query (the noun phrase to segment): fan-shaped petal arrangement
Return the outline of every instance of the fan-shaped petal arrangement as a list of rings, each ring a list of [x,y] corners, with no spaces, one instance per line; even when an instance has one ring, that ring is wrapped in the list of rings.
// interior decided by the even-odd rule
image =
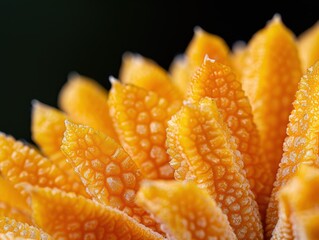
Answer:
[[[97,81],[79,74],[72,74],[59,93],[57,107],[47,105],[35,99],[32,103],[32,144],[0,132],[0,239],[86,239],[175,240],[202,239],[305,240],[319,239],[319,164],[318,160],[319,142],[319,92],[318,23],[312,26],[297,37],[282,21],[279,15],[275,15],[261,30],[257,31],[247,43],[240,42],[231,49],[223,38],[196,27],[192,38],[184,52],[175,57],[167,71],[153,60],[139,54],[123,53],[118,79],[110,78],[111,85],[109,91]]]

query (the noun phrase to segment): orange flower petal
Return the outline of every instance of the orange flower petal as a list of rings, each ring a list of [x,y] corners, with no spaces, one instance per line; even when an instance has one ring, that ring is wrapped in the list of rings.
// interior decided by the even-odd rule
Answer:
[[[318,148],[319,144],[318,140],[319,122],[316,120],[319,119],[319,94],[319,61],[314,66],[309,69],[305,76],[302,77],[299,84],[299,88],[296,95],[296,99],[293,104],[294,108],[289,118],[290,121],[287,130],[287,137],[284,143],[284,153],[280,163],[276,179],[267,211],[267,229],[266,227],[267,235],[270,237],[278,219],[278,192],[295,174],[298,165],[302,163],[319,166],[318,159]]]
[[[302,66],[304,72],[317,61],[319,60],[319,21],[312,26],[301,34],[298,38],[298,47],[300,55]]]
[[[291,31],[285,27],[277,14],[263,29],[257,32],[249,42],[246,50],[245,63],[241,73],[243,88],[246,92],[252,106],[254,119],[260,134],[264,155],[266,155],[272,169],[274,178],[282,155],[282,147],[284,139],[286,135],[286,128],[288,121],[288,117],[292,109],[292,105],[301,75],[301,69],[295,37]]]
[[[182,183],[175,181],[145,181],[137,195],[137,203],[142,206],[150,212],[163,223],[165,227],[170,234],[172,239],[237,239],[227,219],[227,216],[222,213],[221,209],[217,206],[215,201],[211,198],[207,192],[199,188],[194,183]]]
[[[204,97],[209,97],[215,100],[218,109],[222,114],[223,121],[228,125],[232,136],[235,140],[238,149],[242,155],[244,164],[244,169],[252,190],[256,197],[257,202],[263,219],[264,217],[272,187],[273,179],[270,178],[271,174],[270,166],[266,158],[262,156],[260,149],[260,138],[255,124],[253,120],[252,110],[249,101],[241,87],[241,83],[237,81],[234,73],[231,68],[206,57],[203,64],[195,73],[188,92],[188,99],[192,102],[197,102]]]
[[[177,87],[184,97],[186,95],[186,91],[189,85],[190,79],[191,81],[192,72],[188,65],[188,61],[185,55],[179,55],[174,58],[169,68],[170,76],[171,74],[173,84]]]
[[[197,68],[200,67],[206,55],[215,60],[226,65],[231,65],[230,52],[229,48],[226,42],[220,37],[216,35],[208,33],[199,27],[194,28],[194,34],[185,51],[185,57],[175,59],[170,68],[170,72],[172,73],[173,82],[176,84],[183,94],[185,94],[187,90],[192,77]]]
[[[86,126],[74,124],[70,122],[66,122],[66,130],[61,148],[73,165],[75,170],[81,178],[83,183],[87,188],[90,194],[97,202],[117,208],[121,210],[146,226],[156,229],[156,224],[146,212],[135,204],[135,195],[139,188],[140,182],[142,178],[140,171],[133,160],[130,157],[114,140],[95,130]]]
[[[108,135],[114,139],[117,139],[109,113],[109,109],[107,101],[108,97],[106,89],[105,89],[95,81],[86,77],[78,75],[72,75],[69,79],[67,83],[62,87],[59,97],[59,105],[62,110],[68,114],[73,121],[84,124],[88,125]]]
[[[124,148],[141,169],[145,177],[149,179],[173,179],[173,170],[169,164],[169,157],[166,151],[166,147],[165,143],[167,122],[170,118],[179,108],[181,103],[177,101],[170,103],[164,98],[160,98],[156,93],[131,85],[125,85],[113,80],[109,98],[110,112],[118,134],[121,143]]]
[[[0,170],[2,175],[16,186],[22,183],[28,183],[35,186],[56,187],[66,191],[72,191],[82,195],[87,196],[84,186],[72,181],[64,171],[59,168],[48,159],[44,157],[33,148],[30,146],[26,145],[10,136],[0,133]]]
[[[37,240],[35,239],[47,240],[51,240],[52,238],[46,233],[45,232],[38,228],[33,226],[29,226],[28,224],[16,221],[16,220],[5,217],[0,217],[0,233],[4,234],[8,233],[12,233],[12,234],[7,234],[8,239],[32,239]],[[14,238],[9,238],[13,235]],[[0,237],[0,239],[4,239],[2,238]]]
[[[27,204],[26,199],[17,189],[15,189],[12,183],[0,177],[0,217],[4,217],[2,216],[13,218],[19,221],[30,224],[31,222],[31,210]]]
[[[33,217],[36,224],[53,236],[54,239],[124,239],[147,239],[154,240],[164,239],[163,237],[150,229],[139,223],[124,213],[113,208],[101,205],[81,196],[77,196],[72,193],[67,193],[56,189],[44,188],[36,188],[32,190],[32,201]]]
[[[230,133],[227,127],[224,123],[215,103],[211,98],[203,98],[199,103],[183,106],[179,112],[173,116],[169,122],[167,139],[168,151],[172,159],[172,165],[175,169],[179,167],[176,163],[186,162],[194,181],[202,188],[207,190],[228,217],[230,224],[233,228],[238,239],[263,239],[262,226],[257,204],[255,200],[248,181],[242,168],[242,157],[236,150],[236,146],[233,138],[231,138]]]
[[[36,101],[32,106],[32,137],[35,143],[40,147],[42,152],[51,160],[62,169],[76,182],[80,183],[81,181],[77,175],[74,172],[72,165],[67,162],[65,157],[60,149],[65,128],[65,121],[67,117],[64,113],[52,107]]]
[[[318,216],[319,198],[319,169],[302,164],[301,164],[295,176],[279,191],[279,219],[273,234],[273,239],[319,239],[318,222],[319,214]]]
[[[187,48],[185,53],[189,60],[191,66],[195,67],[195,68],[200,66],[204,60],[205,56],[208,55],[208,57],[228,66],[231,64],[230,57],[230,51],[228,46],[226,42],[219,36],[209,33],[205,31],[199,27],[194,28],[194,35]]]
[[[126,53],[123,57],[119,78],[123,83],[135,85],[144,89],[152,91],[156,93],[161,97],[165,98],[169,101],[181,100],[181,94],[177,88],[173,84],[170,77],[166,71],[155,62],[140,55],[136,54]]]

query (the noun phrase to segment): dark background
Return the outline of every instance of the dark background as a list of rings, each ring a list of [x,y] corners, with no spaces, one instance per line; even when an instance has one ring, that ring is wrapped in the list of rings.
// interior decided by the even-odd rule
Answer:
[[[319,19],[318,9],[315,3],[301,2],[296,1],[295,6],[289,1],[285,4],[278,1],[273,3],[256,1],[254,5],[245,5],[243,1],[173,1],[169,3],[161,1],[98,1],[90,0],[84,1],[63,0],[59,1],[41,0],[0,0],[0,131],[10,134],[17,138],[30,141],[31,100],[35,99],[52,106],[57,106],[57,96],[62,86],[66,81],[69,72],[75,71],[95,79],[108,89],[108,75],[117,77],[122,55],[126,51],[136,52],[154,60],[167,70],[175,55],[184,51],[192,37],[194,26],[201,26],[204,30],[221,36],[231,46],[237,40],[248,41],[254,33],[265,26],[266,22],[272,18],[275,13],[279,13],[285,25],[298,35],[311,26]]]

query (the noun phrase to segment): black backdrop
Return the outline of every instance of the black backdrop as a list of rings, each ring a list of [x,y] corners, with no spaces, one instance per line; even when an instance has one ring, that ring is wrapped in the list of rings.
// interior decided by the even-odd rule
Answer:
[[[66,80],[68,72],[75,71],[95,79],[108,89],[108,75],[117,77],[122,55],[126,50],[139,53],[154,60],[167,69],[174,56],[184,51],[193,34],[194,26],[200,26],[207,31],[221,36],[231,46],[237,40],[248,41],[254,33],[260,29],[277,13],[281,15],[284,23],[297,35],[315,23],[319,18],[319,14],[315,3],[297,2],[293,7],[291,1],[276,3],[255,1],[254,5],[245,5],[243,1],[237,1],[233,3],[229,1],[172,1],[168,3],[161,1],[134,1],[56,0],[0,0],[0,131],[10,134],[20,139],[30,140],[30,126],[31,100],[36,99],[52,106],[56,106],[58,92]]]

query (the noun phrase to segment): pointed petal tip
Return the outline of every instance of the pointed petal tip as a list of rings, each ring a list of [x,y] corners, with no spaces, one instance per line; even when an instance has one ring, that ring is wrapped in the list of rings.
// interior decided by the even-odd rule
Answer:
[[[81,75],[79,73],[75,71],[72,71],[68,73],[67,78],[69,80],[75,79],[79,77]]]
[[[198,25],[194,27],[193,31],[195,35],[199,35],[205,32],[202,27],[201,27]]]
[[[122,61],[129,60],[136,60],[143,59],[143,56],[141,54],[133,52],[127,51],[123,53],[122,57]]]
[[[210,58],[207,53],[204,58],[204,63],[210,62],[213,63],[215,62],[215,59]]]
[[[109,77],[109,81],[111,85],[112,86],[113,86],[119,83],[119,80],[113,76],[111,74]]]

